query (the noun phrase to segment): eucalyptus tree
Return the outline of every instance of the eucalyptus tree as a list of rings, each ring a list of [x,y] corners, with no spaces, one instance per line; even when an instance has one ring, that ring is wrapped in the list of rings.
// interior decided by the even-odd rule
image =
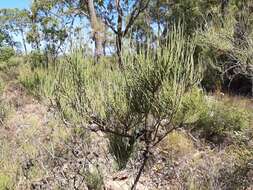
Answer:
[[[121,66],[122,64],[121,52],[122,53],[123,38],[127,36],[137,19],[140,15],[142,13],[148,8],[150,0],[117,0],[113,1],[100,1],[97,6],[98,13],[106,25],[107,26],[113,31],[116,36],[116,51],[118,58],[118,62]]]
[[[0,61],[3,62],[8,61],[9,58],[14,55],[15,52],[14,51],[12,47],[13,43],[12,39],[11,38],[8,34],[7,32],[2,29],[0,29]]]
[[[225,12],[227,5],[227,0],[211,0],[213,1],[207,0],[157,0],[150,2],[149,10],[149,14],[156,29],[157,35],[161,37],[161,36],[166,37],[174,24],[179,22],[184,21],[184,25],[185,29],[187,35],[192,35],[198,28],[203,27],[207,20],[211,20],[213,14],[218,14],[222,8]]]
[[[0,47],[7,46],[12,46],[14,42],[13,41],[11,37],[7,31],[3,28],[1,28],[0,31]]]
[[[32,43],[35,48],[39,51],[43,50],[46,54],[51,56],[53,59],[63,50],[63,46],[65,45],[68,34],[73,26],[74,21],[72,17],[64,13],[64,7],[58,6],[54,6],[55,1],[51,1],[45,0],[41,1],[37,0],[38,1],[33,1],[29,16],[31,22],[31,26],[30,31],[27,37],[30,43]]]
[[[1,9],[0,12],[0,23],[2,30],[3,34],[8,38],[5,39],[8,39],[10,45],[13,47],[17,45],[18,45],[18,43],[22,44],[23,47],[26,54],[27,54],[27,44],[25,36],[29,25],[28,13],[26,10],[12,9]],[[20,36],[21,38],[21,42],[15,41],[14,36]]]
[[[95,7],[93,0],[34,0],[32,4],[31,13],[32,17],[30,18],[36,23],[31,32],[31,38],[36,44],[37,38],[43,37],[44,33],[44,38],[51,42],[50,48],[57,49],[61,46],[70,33],[72,33],[77,28],[76,25],[80,24],[82,18],[88,18],[92,29],[92,37],[95,42],[95,57],[98,59],[103,53],[103,25],[96,12]],[[58,43],[58,47],[52,47],[56,40]],[[39,30],[44,32],[38,32]]]

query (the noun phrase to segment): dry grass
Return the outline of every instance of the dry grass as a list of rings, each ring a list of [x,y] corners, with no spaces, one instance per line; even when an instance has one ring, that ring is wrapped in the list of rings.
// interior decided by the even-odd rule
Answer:
[[[194,144],[192,141],[184,132],[180,131],[174,131],[165,138],[161,143],[159,147],[160,150],[161,148],[161,153],[167,157],[172,160],[178,160],[183,158],[181,157],[186,157],[187,155],[192,154],[196,151],[194,145]]]

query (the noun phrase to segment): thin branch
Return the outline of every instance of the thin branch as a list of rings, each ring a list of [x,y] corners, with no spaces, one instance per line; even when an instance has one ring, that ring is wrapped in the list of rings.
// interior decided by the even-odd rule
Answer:
[[[144,0],[141,0],[138,6],[136,5],[134,5],[135,8],[134,9],[130,15],[130,17],[129,21],[126,25],[126,27],[123,33],[123,36],[125,36],[128,32],[131,27],[134,23],[137,18],[140,14],[142,12],[148,7],[150,0],[147,0],[146,4],[142,7],[142,4]]]
[[[146,149],[143,154],[143,160],[140,168],[137,175],[131,188],[131,190],[135,190],[139,180],[143,172],[145,166],[149,158],[149,147],[147,144]]]

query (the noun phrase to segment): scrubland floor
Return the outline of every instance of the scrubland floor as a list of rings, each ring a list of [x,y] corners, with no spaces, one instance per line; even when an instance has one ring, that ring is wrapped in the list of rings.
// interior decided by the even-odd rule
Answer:
[[[103,133],[90,131],[89,136],[82,126],[74,129],[68,126],[64,125],[53,106],[48,102],[37,99],[28,93],[24,87],[18,82],[14,80],[7,81],[2,93],[2,107],[4,107],[0,130],[0,148],[1,152],[0,169],[0,189],[81,189],[96,189],[103,188],[109,190],[125,190],[129,189],[134,179],[138,166],[138,154],[134,155],[136,162],[130,162],[127,168],[122,171],[117,171],[114,160],[110,155],[107,146],[107,138]],[[151,189],[240,189],[242,181],[247,181],[247,190],[253,189],[253,166],[250,160],[241,161],[239,158],[248,152],[227,138],[221,145],[212,145],[205,142],[185,130],[177,130],[169,135],[159,146],[151,151],[152,155],[152,159],[150,159],[137,187],[138,190]],[[235,104],[253,111],[253,103],[251,99],[236,97],[222,96],[218,98],[231,105]],[[253,141],[249,139],[248,144],[249,148],[253,146]]]

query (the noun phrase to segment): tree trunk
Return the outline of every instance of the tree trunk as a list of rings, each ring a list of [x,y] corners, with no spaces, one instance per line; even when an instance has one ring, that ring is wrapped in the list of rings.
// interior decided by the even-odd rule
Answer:
[[[24,31],[21,29],[20,31],[21,33],[23,46],[25,51],[25,55],[27,55],[27,50],[26,41],[24,35]]]
[[[122,58],[121,54],[122,48],[122,35],[118,34],[116,37],[116,50],[118,59],[118,63],[121,68],[122,65]]]
[[[251,96],[253,99],[253,75],[251,78]]]
[[[227,7],[229,3],[229,0],[221,0],[221,14],[223,19],[224,19],[227,13]]]
[[[116,44],[116,48],[118,59],[118,63],[121,68],[122,66],[122,55],[121,57],[122,49],[122,43],[123,33],[122,29],[123,21],[123,12],[122,8],[120,4],[120,0],[116,0],[116,7],[118,14],[117,25],[117,29]]]
[[[99,59],[103,54],[103,25],[98,18],[96,14],[95,8],[94,6],[94,2],[93,0],[89,0],[87,1],[88,5],[88,8],[90,19],[93,34],[93,38],[95,42],[95,60],[97,64],[99,60]]]

